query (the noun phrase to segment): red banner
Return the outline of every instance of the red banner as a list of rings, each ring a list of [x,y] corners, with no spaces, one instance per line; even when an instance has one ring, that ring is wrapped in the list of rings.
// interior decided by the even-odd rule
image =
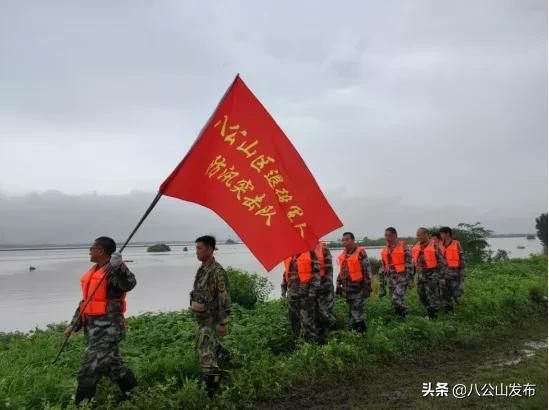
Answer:
[[[319,238],[343,225],[327,201],[300,155],[270,115],[241,79],[237,76],[187,155],[160,187],[160,193],[203,205],[214,211],[229,224],[268,271],[288,256],[313,249]]]

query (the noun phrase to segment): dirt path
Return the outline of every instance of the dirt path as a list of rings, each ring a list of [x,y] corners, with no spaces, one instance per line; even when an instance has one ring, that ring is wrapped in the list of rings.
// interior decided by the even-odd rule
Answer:
[[[267,409],[347,409],[380,408],[510,408],[547,409],[547,316],[533,318],[526,323],[496,332],[483,340],[465,344],[456,345],[449,349],[402,359],[388,364],[376,364],[364,369],[356,369],[348,374],[297,386],[278,400],[267,403],[259,403],[256,408]],[[486,391],[495,393],[495,385],[501,392],[501,383],[505,386],[515,383],[523,385],[527,383],[536,384],[534,397],[479,397],[475,390],[475,383],[480,394]],[[430,383],[435,389],[437,382],[448,383],[448,397],[422,397],[423,383]],[[453,398],[452,389],[455,384],[464,384],[468,390],[473,386],[471,395],[463,399]]]

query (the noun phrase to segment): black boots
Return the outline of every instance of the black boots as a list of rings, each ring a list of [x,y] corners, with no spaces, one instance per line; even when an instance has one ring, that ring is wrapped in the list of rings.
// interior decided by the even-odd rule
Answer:
[[[217,374],[207,374],[203,376],[206,383],[206,390],[209,397],[212,398],[216,395],[219,389],[219,387],[221,379],[221,375]]]
[[[361,333],[365,332],[367,328],[365,322],[363,321],[359,322],[357,322],[352,324],[352,330]]]
[[[75,398],[75,404],[78,406],[83,400],[87,399],[91,400],[94,396],[96,392],[96,387],[95,385],[91,386],[82,386],[79,384],[76,391]]]
[[[407,309],[405,307],[401,306],[395,306],[395,310],[396,314],[402,318],[404,318],[405,317],[407,313]]]
[[[118,380],[117,383],[121,391],[126,398],[130,390],[134,388],[137,384],[136,379],[132,371],[128,369],[124,377]],[[94,396],[96,392],[96,385],[91,386],[79,384],[76,391],[75,398],[75,404],[78,405],[84,400],[88,399],[91,400]]]
[[[132,371],[128,369],[128,370],[124,377],[118,380],[118,385],[122,393],[126,396],[127,396],[130,390],[134,388],[137,384],[137,381]]]

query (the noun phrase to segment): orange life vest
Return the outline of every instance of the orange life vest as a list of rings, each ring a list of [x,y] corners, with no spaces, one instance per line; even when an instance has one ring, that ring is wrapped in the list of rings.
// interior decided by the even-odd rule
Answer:
[[[324,250],[326,246],[323,242],[319,242],[315,250],[316,255],[319,261],[320,267],[320,276],[321,278],[325,276],[326,274],[325,261],[324,254]]]
[[[339,277],[343,279],[343,269],[345,262],[348,268],[349,276],[352,282],[361,282],[363,279],[363,274],[361,262],[359,256],[362,252],[366,253],[365,247],[358,247],[352,255],[347,255],[344,249],[338,257],[338,261],[340,268]]]
[[[405,261],[405,257],[406,241],[399,241],[399,243],[391,252],[388,246],[384,247],[381,252],[381,257],[384,263],[384,269],[385,273],[388,273],[391,266],[393,267],[397,273],[401,273],[405,272],[406,268]],[[389,261],[389,254],[391,257],[391,261]]]
[[[103,315],[107,313],[107,290],[108,278],[105,278],[98,287],[97,287],[104,273],[104,268],[102,268],[95,270],[95,265],[81,277],[82,297],[83,301],[86,301],[89,295],[97,288],[97,289],[82,313],[83,315],[92,316]],[[126,312],[126,293],[124,292],[120,300],[121,306],[121,313]]]
[[[446,248],[443,242],[441,245],[441,250],[444,256],[447,263],[448,268],[453,268],[451,269],[459,268],[460,264],[459,241],[453,240]]]
[[[312,278],[312,261],[311,256],[309,252],[306,252],[299,255],[296,260],[297,270],[298,277],[301,284],[309,283]],[[286,282],[289,283],[290,279],[290,265],[292,261],[293,257],[289,257],[284,261],[285,267],[285,274]]]
[[[437,267],[437,261],[435,245],[434,241],[429,241],[428,245],[423,249],[423,253],[426,267],[428,269],[432,269]],[[421,246],[419,242],[414,245],[412,249],[412,258],[415,266],[419,268],[419,255],[421,250]]]

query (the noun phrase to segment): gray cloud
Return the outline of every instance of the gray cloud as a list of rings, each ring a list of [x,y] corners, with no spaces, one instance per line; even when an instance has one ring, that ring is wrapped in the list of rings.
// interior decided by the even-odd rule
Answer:
[[[368,210],[368,218],[379,221],[385,209],[393,209],[387,220],[399,220],[412,209],[427,224],[436,214],[447,219],[490,221],[500,231],[529,230],[531,218],[547,208],[547,3],[541,0],[524,1],[447,2],[435,1],[359,2],[253,2],[97,1],[92,3],[56,2],[3,2],[0,20],[0,191],[10,196],[35,191],[57,190],[75,195],[94,191],[122,196],[133,190],[153,192],[184,155],[235,74],[239,72],[289,136],[336,207],[338,203],[361,204],[357,211]],[[206,219],[213,230],[219,221]]]

